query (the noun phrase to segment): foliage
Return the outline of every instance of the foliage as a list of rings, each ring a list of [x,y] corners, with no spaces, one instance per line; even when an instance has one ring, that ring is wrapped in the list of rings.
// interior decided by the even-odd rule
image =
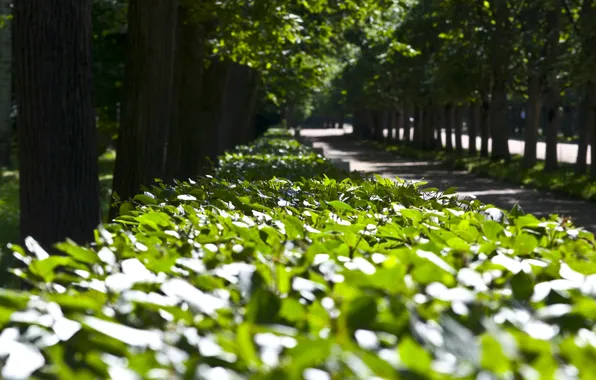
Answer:
[[[257,379],[378,378],[472,379],[483,377],[574,378],[594,373],[596,285],[593,235],[554,217],[548,220],[502,211],[476,201],[458,201],[452,189],[440,192],[396,179],[367,179],[332,168],[331,164],[290,139],[268,137],[222,158],[222,167],[212,176],[170,186],[160,183],[120,206],[122,214],[115,223],[99,227],[93,247],[82,247],[68,241],[57,246],[57,255],[49,255],[29,238],[25,248],[12,246],[23,267],[12,271],[31,286],[31,291],[0,290],[0,350],[2,377],[83,379],[102,378],[253,378]]]

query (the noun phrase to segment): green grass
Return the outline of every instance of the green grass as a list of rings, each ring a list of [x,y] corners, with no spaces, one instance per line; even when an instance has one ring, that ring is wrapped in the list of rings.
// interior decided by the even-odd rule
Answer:
[[[375,142],[366,142],[366,144],[376,148],[383,149],[398,156],[426,160],[435,160],[442,161],[448,168],[469,170],[469,172],[533,188],[547,190],[587,200],[596,200],[596,179],[587,175],[579,175],[575,173],[573,164],[560,163],[558,171],[544,172],[544,161],[539,161],[532,169],[523,168],[523,157],[515,154],[509,162],[476,156],[470,156],[465,150],[461,155],[453,152],[421,150],[407,145],[386,145]]]
[[[19,239],[19,188],[18,171],[0,170],[0,253],[8,243],[15,242]],[[115,151],[108,151],[99,157],[99,174],[101,203],[104,222],[107,220],[107,213],[109,208],[115,158]]]

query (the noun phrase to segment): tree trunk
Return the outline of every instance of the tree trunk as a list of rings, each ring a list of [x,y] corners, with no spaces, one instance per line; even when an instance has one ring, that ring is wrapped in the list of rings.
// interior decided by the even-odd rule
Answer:
[[[585,86],[581,102],[579,106],[579,116],[578,125],[579,131],[578,152],[576,160],[575,171],[578,174],[583,174],[587,172],[587,155],[588,145],[591,138],[591,127],[595,122],[593,118],[596,116],[592,111],[591,106],[591,93],[596,90],[593,83],[588,82]]]
[[[218,127],[219,141],[218,156],[235,146],[236,137],[239,132],[240,134],[239,125],[248,105],[248,100],[250,92],[250,78],[249,67],[240,65],[236,63],[232,63],[230,69],[230,76],[227,85],[225,101],[224,102],[222,116]],[[292,124],[291,117],[287,117],[289,128]],[[289,116],[293,112],[288,112]]]
[[[455,118],[454,116],[455,124],[454,128],[455,136],[455,147],[456,153],[461,154],[463,150],[462,137],[462,128],[463,120],[465,112],[464,107],[458,106],[455,110]]]
[[[404,124],[404,111],[403,106],[400,110],[396,110],[393,112],[394,118],[395,140],[398,143],[402,141],[402,137],[401,132],[403,128]]]
[[[557,145],[558,141],[558,132],[560,128],[560,116],[559,107],[560,97],[558,89],[551,89],[550,91],[547,112],[547,117],[545,130],[546,140],[545,171],[555,171],[558,167]]]
[[[545,171],[555,171],[558,167],[557,143],[561,120],[559,108],[561,101],[559,80],[557,76],[555,65],[558,57],[558,49],[560,34],[560,16],[561,12],[559,7],[551,7],[546,16],[546,25],[548,36],[546,46],[545,62],[547,73],[547,93],[546,97],[547,101],[547,122],[545,127],[546,143]]]
[[[166,143],[168,136],[168,127],[171,121],[171,102],[173,85],[174,41],[178,8],[176,0],[130,0],[128,22],[129,37],[128,58],[125,77],[125,100],[123,118],[117,145],[117,154],[114,177],[114,191],[122,199],[127,199],[139,192],[142,185],[151,185],[156,178],[163,178],[165,173]],[[109,216],[114,217],[119,210],[112,208]]]
[[[453,142],[452,133],[455,122],[455,107],[451,104],[447,104],[444,109],[444,123],[446,138],[446,143],[445,147],[446,151],[451,152],[453,151]]]
[[[181,179],[180,172],[181,150],[182,136],[180,128],[180,95],[182,83],[184,54],[182,46],[184,43],[184,37],[183,30],[186,17],[184,8],[179,7],[177,20],[177,24],[174,39],[174,56],[172,89],[171,102],[171,119],[168,134],[168,140],[166,148],[166,159],[165,176],[164,180],[168,183],[172,183],[176,179]]]
[[[254,125],[253,121],[256,109],[260,86],[260,78],[258,72],[249,68],[250,88],[247,107],[245,109],[245,114],[242,116],[240,128],[239,138],[236,142],[236,145],[246,144],[254,138]]]
[[[94,240],[93,232],[100,221],[99,189],[94,104],[92,96],[91,20],[92,0],[46,0],[42,1],[22,0],[14,3],[15,25],[15,45],[17,102],[19,111],[17,119],[19,144],[21,237],[31,236],[48,249],[52,244],[68,237],[79,243],[85,243]]]
[[[433,121],[432,132],[431,149],[442,149],[442,130],[445,124],[444,107],[437,105],[435,111]]]
[[[382,142],[384,137],[383,138],[382,118],[378,111],[371,111],[370,114],[371,126],[373,130],[373,135],[375,140],[379,142]]]
[[[476,101],[472,105],[470,109],[470,115],[468,125],[468,139],[469,137],[468,151],[471,156],[475,156],[477,153],[477,146],[476,142],[477,138],[477,134],[481,121],[481,106],[480,102]]]
[[[537,152],[538,130],[540,122],[540,118],[542,105],[541,94],[541,84],[538,76],[533,75],[529,78],[528,87],[528,105],[527,120],[524,133],[525,137],[523,166],[526,168],[531,168],[535,166],[537,162]]]
[[[12,22],[8,17],[12,12],[11,4],[13,0],[0,0],[0,15],[5,16],[4,25],[0,30],[0,167],[11,167],[12,133],[12,121],[11,117],[12,109]]]
[[[481,140],[480,157],[489,157],[489,146],[491,118],[491,106],[489,98],[487,93],[482,94],[481,111],[481,115],[480,130]]]
[[[581,61],[583,67],[589,68],[590,72],[586,73],[588,78],[585,84],[585,93],[581,108],[585,108],[585,121],[580,129],[584,128],[580,136],[580,144],[578,148],[578,163],[584,159],[582,150],[587,147],[583,145],[581,139],[585,137],[586,141],[591,141],[591,160],[590,175],[596,178],[596,94],[596,74],[593,69],[596,64],[596,56],[593,48],[596,42],[596,34],[594,30],[594,21],[596,18],[596,4],[592,1],[584,0],[580,12],[580,18],[578,22],[581,45]],[[581,165],[578,165],[578,169],[581,169]]]
[[[201,150],[200,165],[201,171],[209,170],[210,167],[217,164],[217,158],[219,151],[219,128],[223,115],[226,96],[230,75],[231,61],[226,61],[222,62],[215,59],[205,71],[203,77],[203,90],[200,103],[200,112],[199,116],[201,121]]]
[[[173,83],[171,120],[167,150],[166,171],[166,178],[186,180],[195,177],[198,173],[198,166],[201,149],[200,142],[200,129],[201,121],[198,109],[202,87],[202,79],[204,64],[204,33],[203,28],[199,23],[188,21],[188,12],[184,7],[180,7],[176,33],[174,75]]]
[[[402,119],[402,123],[404,132],[403,137],[404,142],[410,142],[411,140],[411,123],[410,118],[413,117],[413,109],[411,105],[412,104],[406,103],[402,114],[403,115]]]
[[[338,123],[338,129],[342,129],[344,128],[345,120],[345,115],[342,113],[340,116]]]
[[[505,87],[505,79],[496,80],[493,90],[492,101],[491,127],[492,137],[492,148],[491,157],[494,159],[503,159],[509,162],[510,156],[508,145],[508,137],[506,121],[506,113],[507,95]]]
[[[422,128],[423,124],[422,121],[424,113],[423,108],[418,106],[413,106],[413,118],[414,118],[412,126],[413,128],[413,139],[414,146],[418,147],[422,147],[423,143],[423,132]]]
[[[424,137],[423,144],[423,148],[429,150],[434,149],[435,145],[435,135],[434,126],[436,122],[436,116],[437,114],[434,107],[431,105],[429,105],[424,108],[424,114],[422,119],[423,125]]]
[[[510,154],[508,144],[507,107],[507,88],[509,56],[510,43],[509,38],[510,30],[510,24],[509,20],[510,12],[506,0],[496,0],[491,4],[494,8],[495,20],[495,29],[493,33],[492,52],[492,67],[494,80],[491,99],[491,117],[492,147],[491,158],[498,159],[510,160]]]
[[[199,108],[203,86],[204,56],[204,31],[201,25],[190,21],[182,24],[181,63],[181,80],[178,101],[174,106],[178,108],[179,115],[178,124],[180,143],[178,178],[184,180],[198,176],[202,148],[201,143],[201,129],[202,121]]]

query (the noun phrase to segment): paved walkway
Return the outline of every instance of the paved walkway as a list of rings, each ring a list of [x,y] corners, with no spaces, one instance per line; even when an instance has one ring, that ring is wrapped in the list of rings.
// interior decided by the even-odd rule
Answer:
[[[313,147],[323,149],[325,156],[349,161],[351,170],[361,171],[367,173],[376,173],[389,178],[398,177],[411,180],[426,180],[429,187],[436,187],[443,190],[452,187],[456,187],[461,195],[473,194],[484,203],[492,204],[498,207],[509,210],[516,204],[520,205],[525,212],[540,216],[545,216],[552,214],[571,217],[575,224],[584,227],[592,232],[596,232],[596,202],[584,201],[544,191],[534,190],[492,179],[480,177],[461,170],[447,170],[437,161],[421,161],[397,157],[387,152],[377,151],[345,137],[342,130],[315,129],[308,130],[304,129],[301,134],[314,142]]]

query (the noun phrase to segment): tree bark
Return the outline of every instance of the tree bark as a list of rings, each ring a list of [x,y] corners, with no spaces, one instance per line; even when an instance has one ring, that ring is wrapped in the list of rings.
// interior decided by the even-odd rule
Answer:
[[[487,93],[482,94],[481,111],[481,115],[480,130],[481,140],[480,157],[489,157],[489,146],[491,118],[491,106],[489,98]]]
[[[205,33],[201,24],[189,21],[182,24],[181,37],[180,86],[179,90],[178,103],[173,105],[178,109],[179,116],[178,121],[179,155],[179,161],[177,175],[179,179],[185,180],[196,177],[199,172],[199,164],[202,150],[201,143],[201,129],[202,121],[199,109],[203,87]]]
[[[183,46],[184,40],[183,28],[186,16],[184,8],[179,7],[174,40],[174,55],[171,103],[171,119],[168,134],[168,140],[166,148],[166,154],[165,181],[172,184],[174,179],[181,179],[180,174],[181,149],[182,137],[180,125],[180,95],[182,83],[184,54]]]
[[[545,171],[555,171],[558,167],[557,143],[561,120],[559,108],[561,101],[559,80],[557,76],[555,64],[558,57],[558,49],[560,34],[560,16],[561,12],[559,7],[551,7],[546,16],[546,25],[548,36],[546,45],[545,60],[547,84],[547,92],[546,96],[547,102],[547,122],[545,127],[546,143]]]
[[[588,82],[584,87],[584,92],[582,96],[582,100],[579,106],[579,116],[578,125],[579,131],[578,152],[576,160],[575,171],[578,174],[583,174],[587,172],[587,155],[588,145],[591,138],[591,127],[594,123],[594,118],[595,116],[591,108],[591,99],[590,90],[595,91],[596,89],[593,83]]]
[[[15,25],[16,92],[19,110],[17,118],[19,143],[21,238],[31,236],[48,249],[52,244],[68,237],[79,243],[84,243],[94,240],[93,232],[100,221],[99,189],[94,104],[92,95],[91,20],[92,0],[21,0],[14,3]]]
[[[468,126],[468,130],[469,144],[468,151],[471,156],[475,156],[478,153],[476,141],[477,139],[477,134],[481,121],[481,106],[480,102],[476,101],[472,105],[470,109],[470,114]]]
[[[232,62],[230,69],[230,75],[227,85],[225,101],[224,102],[222,116],[218,127],[219,141],[218,156],[235,146],[236,136],[240,132],[239,127],[241,119],[249,105],[248,100],[250,92],[250,84],[249,67],[240,65]],[[289,128],[292,124],[291,118],[287,117]],[[287,115],[291,115],[290,111]]]
[[[12,27],[12,22],[8,17],[12,12],[11,4],[13,0],[0,0],[0,14],[5,16],[4,25],[0,30],[0,167],[7,167],[11,166],[12,135],[12,121],[11,117],[12,109]]]
[[[464,107],[458,106],[455,110],[455,114],[454,118],[455,124],[454,128],[455,136],[455,149],[456,153],[461,154],[463,150],[462,137],[462,128],[463,120],[465,112]]]
[[[495,29],[492,36],[492,67],[494,80],[491,99],[491,118],[492,146],[491,157],[494,159],[503,159],[507,161],[511,159],[508,145],[507,108],[507,88],[510,41],[509,40],[510,26],[509,17],[510,13],[506,0],[495,0],[492,5],[494,6],[495,22]]]
[[[253,119],[255,114],[257,103],[260,87],[260,77],[257,71],[249,68],[250,86],[250,91],[248,101],[248,105],[245,109],[245,113],[241,120],[240,131],[236,145],[245,144],[252,140],[254,135],[253,126],[254,126]]]
[[[537,162],[537,152],[538,130],[540,122],[540,118],[542,105],[541,92],[542,85],[541,87],[539,76],[533,75],[529,78],[528,87],[528,108],[527,119],[524,132],[525,139],[523,165],[526,168],[531,168],[535,166]]]
[[[382,116],[381,116],[379,111],[371,111],[370,114],[371,126],[373,130],[373,135],[375,140],[379,142],[382,142],[384,138],[383,135],[382,120]]]
[[[451,104],[447,104],[444,109],[444,123],[446,138],[446,143],[445,147],[446,151],[451,152],[453,151],[453,140],[452,135],[453,129],[455,122],[455,107]]]
[[[404,132],[403,137],[404,142],[410,142],[411,140],[411,123],[410,118],[413,117],[413,109],[411,105],[412,104],[406,103],[402,114],[403,115],[402,119],[402,123]]]
[[[423,125],[422,120],[424,115],[423,108],[419,106],[413,106],[413,116],[414,118],[412,126],[413,128],[413,139],[414,146],[418,147],[422,147],[423,143],[423,134],[422,127]]]
[[[219,128],[223,115],[226,96],[230,75],[231,61],[223,61],[213,60],[208,68],[204,71],[203,80],[203,90],[200,103],[201,137],[201,152],[199,172],[202,173],[210,169],[212,165],[216,165],[219,152]]]
[[[174,41],[178,8],[176,0],[131,0],[128,13],[129,47],[125,78],[125,100],[123,118],[117,145],[117,154],[114,177],[114,191],[122,199],[127,199],[138,193],[143,185],[151,185],[156,178],[163,178],[165,174],[166,145],[171,115],[171,102],[173,85]],[[114,217],[119,210],[112,208],[109,216]]]

